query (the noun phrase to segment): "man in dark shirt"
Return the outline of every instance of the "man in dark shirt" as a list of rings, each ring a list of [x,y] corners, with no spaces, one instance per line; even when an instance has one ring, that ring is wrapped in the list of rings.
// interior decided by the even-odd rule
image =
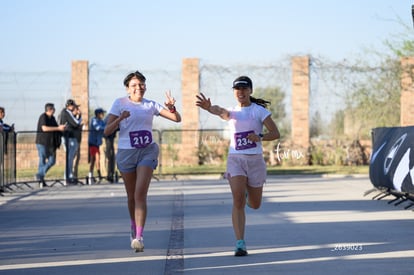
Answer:
[[[5,156],[7,155],[8,149],[8,143],[9,135],[15,135],[14,130],[14,124],[11,125],[11,126],[3,122],[6,113],[4,107],[0,107],[0,191],[3,191],[3,184],[5,181],[5,165],[7,165],[7,162],[5,162]]]
[[[7,154],[7,151],[9,134],[14,134],[14,124],[10,125],[6,124],[3,120],[5,116],[6,112],[4,107],[0,107],[0,152],[3,151],[3,154]],[[0,166],[2,166],[2,156],[0,156]],[[3,173],[3,171],[0,171],[1,172]]]
[[[36,141],[36,145],[38,152],[39,160],[38,171],[36,175],[36,180],[44,182],[44,178],[48,170],[55,164],[56,160],[56,151],[60,146],[62,133],[65,129],[65,125],[58,125],[58,124],[54,116],[55,108],[53,103],[45,103],[45,112],[41,114],[38,120],[37,128]]]
[[[0,132],[9,132],[14,131],[14,125],[12,124],[11,126],[3,122],[3,120],[5,116],[5,109],[4,107],[0,107]]]

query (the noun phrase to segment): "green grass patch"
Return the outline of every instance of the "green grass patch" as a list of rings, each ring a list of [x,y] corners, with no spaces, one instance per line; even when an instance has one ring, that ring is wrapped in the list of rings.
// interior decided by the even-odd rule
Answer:
[[[336,174],[347,175],[354,174],[369,175],[369,165],[363,166],[347,166],[329,165],[325,166],[317,165],[313,165],[311,166],[291,166],[293,167],[286,166],[282,166],[268,167],[268,175],[276,175],[299,174],[307,174],[311,175],[324,174]]]
[[[16,172],[17,181],[26,180],[34,180],[35,176],[37,172],[37,168],[31,168],[29,169],[18,169]],[[63,179],[64,177],[64,166],[60,166],[56,165],[51,168],[48,172],[46,176],[46,178],[55,179]],[[78,174],[79,178],[82,178],[87,176],[89,171],[89,165],[79,165],[78,170]]]
[[[196,165],[192,166],[186,166],[164,167],[160,167],[153,173],[158,174],[161,172],[162,175],[185,174],[185,175],[190,174],[220,174],[224,172],[225,172],[226,166],[224,165]]]
[[[342,174],[346,175],[355,174],[364,174],[368,175],[369,171],[369,166],[335,166],[337,165],[325,166],[316,165],[314,166],[268,166],[267,170],[269,175],[307,174],[309,175],[326,174]],[[210,165],[203,165],[199,166],[188,166],[166,167],[161,168],[161,175],[184,174],[219,174],[224,172],[226,168],[225,165],[218,166]],[[155,171],[155,173],[159,173],[159,171]]]
[[[368,175],[369,171],[369,166],[337,166],[334,165],[330,166],[268,166],[268,175],[307,175],[330,174],[339,174],[344,175],[357,174]],[[219,174],[224,173],[226,168],[224,164],[220,165],[203,165],[187,166],[165,167],[159,167],[154,171],[154,175],[196,175]],[[17,171],[17,180],[32,180],[38,169],[21,169]],[[47,178],[63,179],[64,166],[54,166],[48,171]],[[80,178],[86,177],[88,174],[89,165],[80,165],[78,174]]]

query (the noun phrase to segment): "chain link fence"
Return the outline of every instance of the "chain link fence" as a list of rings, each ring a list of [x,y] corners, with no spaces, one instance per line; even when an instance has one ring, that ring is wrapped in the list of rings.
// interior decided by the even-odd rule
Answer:
[[[266,156],[272,165],[278,165],[282,162],[288,163],[289,159],[282,156],[303,156],[303,164],[342,164],[347,165],[366,164],[370,154],[369,126],[364,131],[365,140],[361,140],[361,134],[346,135],[346,119],[344,111],[354,106],[355,92],[362,90],[379,90],[387,87],[367,85],[385,74],[394,79],[389,89],[398,90],[391,66],[373,67],[360,64],[349,64],[345,61],[335,62],[312,57],[310,71],[310,106],[311,150],[289,147],[289,136],[282,136],[283,146],[277,142],[267,145]],[[17,132],[32,131],[36,129],[38,118],[43,111],[45,102],[54,103],[57,110],[55,117],[64,106],[67,99],[71,97],[71,72],[68,64],[68,71],[18,72],[8,72],[0,71],[0,106],[5,107],[7,114],[4,121],[10,124],[14,123]],[[276,123],[289,129],[292,114],[291,105],[292,76],[291,65],[291,56],[270,62],[266,64],[248,64],[244,63],[229,65],[213,64],[200,60],[200,91],[211,98],[212,102],[223,107],[229,107],[236,104],[232,91],[232,80],[241,75],[248,75],[253,81],[254,89],[262,89],[277,87],[283,94],[283,106],[286,116]],[[130,71],[139,70],[147,77],[147,88],[146,97],[161,103],[165,101],[165,92],[170,90],[177,101],[177,109],[182,110],[181,79],[181,68],[171,69],[147,70],[143,68],[120,65],[108,66],[96,63],[89,63],[89,106],[91,111],[98,107],[108,110],[116,98],[126,95],[123,79]],[[227,126],[226,122],[205,112],[200,112],[200,130],[204,131],[199,143],[198,156],[199,164],[221,164],[226,155],[224,148],[228,143],[226,136]],[[170,173],[168,169],[175,166],[179,163],[176,152],[179,143],[173,144],[177,139],[172,132],[182,130],[178,124],[156,117],[154,121],[154,129],[160,132],[160,140],[163,145],[161,172]],[[1,157],[3,162],[2,181],[15,181],[9,167],[5,168],[4,164],[10,165],[12,152],[3,147]],[[342,111],[342,134],[339,138],[336,131],[329,131],[336,126],[332,123]],[[366,118],[354,116],[349,124],[356,127]],[[18,164],[23,157],[17,152],[15,159]],[[399,105],[391,108],[399,110]],[[9,144],[14,141],[9,137]],[[271,101],[273,98],[264,98]]]

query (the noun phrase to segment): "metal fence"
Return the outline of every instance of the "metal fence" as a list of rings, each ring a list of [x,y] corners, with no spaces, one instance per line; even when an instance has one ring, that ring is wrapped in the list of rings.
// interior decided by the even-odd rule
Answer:
[[[225,129],[173,130],[163,130],[153,129],[153,140],[159,144],[160,151],[158,161],[158,166],[154,173],[154,178],[166,177],[174,178],[178,175],[191,174],[223,174],[225,170],[229,143],[229,131]],[[35,179],[39,160],[35,140],[36,132],[30,131],[24,131],[0,135],[1,144],[0,149],[1,191],[12,191],[28,187],[35,188],[46,186],[53,186],[58,184],[66,185],[65,171],[66,163],[66,151],[63,143],[56,153],[56,163],[51,169],[46,176],[44,184]],[[315,164],[328,165],[332,164],[339,165],[366,165],[370,154],[370,141],[346,143],[338,145],[336,141],[327,142],[315,141],[313,146],[308,150],[304,148],[297,148],[290,144],[279,140],[263,143],[264,157],[269,167],[283,165],[302,165],[312,160]],[[116,164],[112,161],[117,150],[117,137],[111,142],[105,139],[100,149],[100,163],[102,178],[92,180],[94,184],[118,182],[119,173],[116,169]],[[88,175],[89,171],[89,150],[87,142],[88,131],[83,131],[80,147],[78,163],[76,170],[76,184],[91,184],[92,182]],[[191,146],[183,146],[183,136],[191,135]],[[110,172],[112,166],[113,173]]]
[[[161,130],[153,129],[153,140],[159,144],[160,150],[158,167],[154,172],[154,177],[170,176],[174,177],[178,174],[188,173],[196,174],[201,172],[223,174],[229,141],[227,135],[227,130],[219,129],[187,130]],[[6,134],[0,136],[2,142],[1,151],[1,183],[2,191],[11,191],[20,189],[24,187],[35,188],[47,186],[53,186],[57,184],[66,185],[65,169],[66,165],[66,150],[63,142],[56,154],[56,162],[46,176],[43,185],[35,178],[39,160],[35,141],[36,131],[22,131]],[[76,179],[78,184],[90,184],[89,171],[89,150],[87,142],[88,131],[83,131],[79,154]],[[107,153],[110,148],[106,139],[100,149],[101,154],[100,159],[102,178],[93,182],[98,183],[117,182],[119,173],[116,169],[112,179],[108,180],[108,173],[110,169],[111,155]],[[181,151],[181,140],[183,131],[195,136],[194,150],[187,152]],[[196,160],[192,163],[183,165],[181,159],[183,155],[189,156]],[[117,136],[113,141],[115,154],[117,149]],[[192,167],[189,173],[188,166]],[[206,172],[205,166],[209,167]],[[183,167],[188,168],[183,171]]]
[[[2,162],[0,166],[1,172],[0,182],[2,190],[11,182],[33,181],[38,160],[34,137],[34,132],[21,132],[36,129],[37,120],[44,108],[46,102],[53,102],[58,110],[64,107],[66,100],[72,97],[71,84],[71,73],[68,65],[68,71],[11,72],[0,71],[0,95],[3,107],[8,110],[6,120],[10,124],[14,122],[18,137],[8,137],[8,145],[16,146],[8,149],[2,145],[0,157]],[[255,89],[278,88],[285,94],[283,100],[286,117],[277,121],[279,128],[287,129],[283,138],[289,137],[290,124],[292,113],[291,107],[292,87],[291,57],[287,56],[278,60],[271,60],[266,64],[235,64],[231,65],[213,64],[200,60],[200,91],[210,97],[213,103],[226,107],[235,106],[231,85],[234,78],[243,74],[249,75],[253,80]],[[331,129],[330,125],[352,99],[353,92],[363,87],[365,82],[376,77],[378,70],[363,65],[355,66],[344,61],[332,61],[312,57],[310,67],[311,76],[310,99],[310,127],[317,122],[325,129]],[[177,101],[177,108],[182,111],[181,78],[181,68],[145,70],[145,68],[132,68],[128,65],[106,66],[94,63],[89,65],[89,108],[102,107],[108,111],[114,99],[125,94],[125,89],[122,84],[122,79],[130,70],[141,69],[147,78],[147,97],[159,102],[164,102],[166,90],[171,90]],[[199,128],[204,129],[198,140],[199,146],[191,153],[196,155],[197,164],[224,166],[227,151],[223,149],[228,141],[223,130],[215,130],[209,131],[205,129],[225,129],[227,123],[205,112],[200,112]],[[301,148],[292,148],[293,144],[278,147],[276,153],[271,148],[277,144],[269,144],[265,156],[271,162],[279,155],[278,162],[293,159],[292,155],[299,156],[313,154],[320,160],[315,163],[327,164],[341,162],[356,162],[350,157],[349,149],[357,138],[352,135],[350,140],[346,140],[339,144],[330,131],[313,135],[324,142],[332,142],[317,152],[300,152]],[[178,171],[181,139],[178,133],[180,125],[164,119],[154,118],[154,134],[154,138],[161,146],[159,166],[154,175],[175,174],[174,170]],[[58,150],[57,164],[51,170],[64,169],[64,148]],[[81,146],[81,167],[87,167],[87,144]],[[87,169],[82,169],[79,177],[87,177]],[[331,160],[327,161],[323,157],[329,153]],[[390,71],[390,68],[378,67],[382,70]],[[6,137],[0,137],[4,143]]]
[[[3,192],[7,190],[8,183],[15,182],[16,180],[16,133],[13,131],[9,132],[0,132],[0,191]]]

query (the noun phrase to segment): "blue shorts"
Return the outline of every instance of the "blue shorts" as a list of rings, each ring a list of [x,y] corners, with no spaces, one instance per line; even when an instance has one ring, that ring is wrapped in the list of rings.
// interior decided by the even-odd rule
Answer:
[[[121,173],[126,173],[135,171],[137,167],[142,166],[146,166],[151,167],[154,171],[158,164],[159,149],[158,144],[152,143],[146,147],[137,149],[119,149],[116,156],[116,160],[118,169]]]
[[[267,173],[266,164],[264,160],[263,155],[259,154],[250,155],[244,154],[229,154],[227,162],[227,170],[225,175],[227,179],[236,176],[243,176],[247,177],[248,185],[252,187],[262,187],[266,181]]]

